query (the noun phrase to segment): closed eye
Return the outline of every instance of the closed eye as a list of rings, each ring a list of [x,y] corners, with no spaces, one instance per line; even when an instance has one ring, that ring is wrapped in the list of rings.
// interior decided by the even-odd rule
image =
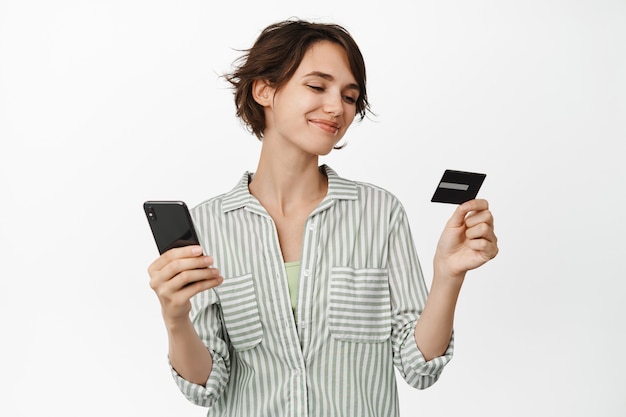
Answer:
[[[312,90],[318,93],[321,93],[325,91],[325,88],[321,86],[307,84],[307,87]],[[347,96],[343,96],[343,100],[347,103],[353,105],[351,104],[356,104],[357,100],[358,99],[349,95],[345,95]]]

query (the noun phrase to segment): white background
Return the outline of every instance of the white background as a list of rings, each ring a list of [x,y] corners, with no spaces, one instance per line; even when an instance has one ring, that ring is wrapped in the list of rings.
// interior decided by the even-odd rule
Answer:
[[[456,353],[437,385],[419,392],[399,381],[402,416],[626,416],[625,266],[626,138],[626,3],[622,0],[513,0],[377,2],[322,0],[301,5],[292,1],[239,2],[118,0],[100,1],[1,1],[0,6],[0,316],[2,375],[1,416],[202,416],[207,411],[187,402],[174,385],[166,364],[167,345],[158,302],[149,287],[146,269],[157,253],[140,204],[147,199],[185,199],[191,206],[233,187],[244,170],[255,170],[260,145],[235,119],[231,93],[220,76],[267,24],[292,16],[342,24],[352,32],[367,60],[369,94],[376,116],[357,125],[348,133],[349,146],[323,159],[343,176],[377,184],[397,194],[407,209],[425,274],[430,277],[432,256],[438,236],[453,207],[429,202],[444,168],[487,172],[487,177],[479,196],[490,199],[502,251],[494,261],[468,275],[457,309]]]

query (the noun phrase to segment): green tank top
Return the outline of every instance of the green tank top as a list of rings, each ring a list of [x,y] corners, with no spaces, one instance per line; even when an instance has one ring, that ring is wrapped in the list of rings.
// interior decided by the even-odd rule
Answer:
[[[300,261],[293,262],[285,262],[285,266],[287,277],[291,303],[294,314],[295,315],[297,304],[298,288],[298,284],[300,272]]]

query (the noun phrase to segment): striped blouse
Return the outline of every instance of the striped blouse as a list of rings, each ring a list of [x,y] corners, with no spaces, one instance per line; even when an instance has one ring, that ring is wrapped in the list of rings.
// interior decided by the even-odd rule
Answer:
[[[247,172],[232,191],[199,204],[191,210],[205,253],[212,255],[225,281],[219,287],[200,293],[192,299],[191,318],[196,330],[213,356],[213,370],[204,386],[186,381],[172,369],[172,373],[183,394],[194,404],[209,407],[207,416],[288,416],[292,417],[315,416],[398,416],[399,408],[394,366],[411,386],[422,390],[434,384],[453,355],[453,339],[443,356],[425,361],[414,340],[414,328],[425,303],[427,292],[404,209],[393,195],[378,187],[341,178],[326,165],[319,168],[328,176],[328,194],[306,220],[303,242],[296,314],[293,314],[285,268],[274,223],[265,209],[249,192],[248,185],[253,174]]]

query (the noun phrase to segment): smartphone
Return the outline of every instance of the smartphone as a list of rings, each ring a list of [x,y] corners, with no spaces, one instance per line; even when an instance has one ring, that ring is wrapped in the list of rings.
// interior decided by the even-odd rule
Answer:
[[[145,214],[149,224],[160,255],[168,250],[174,248],[192,245],[199,245],[199,241],[197,235],[192,219],[187,206],[183,201],[146,201],[143,205]]]

